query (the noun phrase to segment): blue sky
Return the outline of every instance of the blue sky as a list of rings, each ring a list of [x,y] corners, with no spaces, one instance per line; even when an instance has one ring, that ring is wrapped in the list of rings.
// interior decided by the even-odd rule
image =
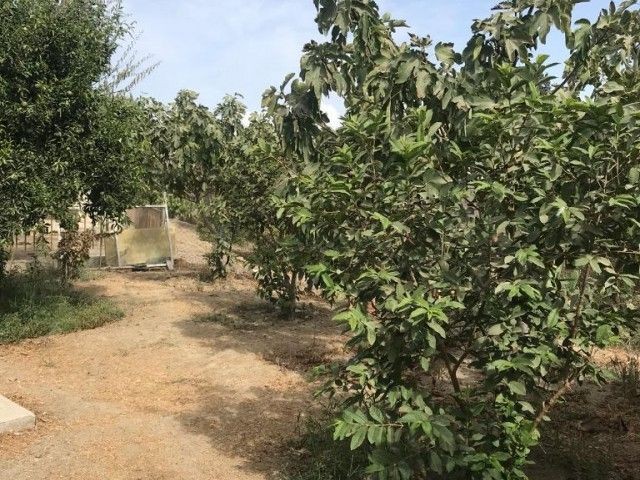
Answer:
[[[271,85],[278,85],[288,72],[298,72],[301,48],[308,40],[321,38],[314,23],[315,11],[312,0],[122,0],[130,20],[135,21],[140,36],[136,47],[140,55],[150,54],[161,65],[139,85],[136,93],[149,95],[163,101],[171,101],[179,90],[187,88],[199,92],[202,103],[213,107],[226,93],[241,93],[251,110],[259,109],[262,92]],[[469,36],[469,28],[473,19],[485,17],[497,0],[380,0],[381,9],[407,21],[412,31],[422,35],[429,35],[436,41],[452,41],[460,48]],[[578,6],[575,18],[595,18],[600,9],[609,4],[608,0],[593,0]],[[554,59],[563,59],[563,41],[556,35],[551,37],[544,53],[550,53]],[[335,108],[329,104],[330,116],[336,116]]]

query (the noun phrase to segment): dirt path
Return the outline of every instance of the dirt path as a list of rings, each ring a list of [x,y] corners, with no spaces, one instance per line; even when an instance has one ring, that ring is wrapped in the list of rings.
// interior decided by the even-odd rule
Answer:
[[[282,445],[296,433],[298,416],[312,407],[311,389],[302,371],[308,356],[311,364],[326,353],[327,345],[338,345],[326,311],[311,309],[310,318],[292,323],[278,321],[267,305],[255,298],[252,281],[240,278],[212,286],[204,285],[193,278],[162,273],[126,274],[108,273],[82,287],[112,298],[128,312],[126,318],[103,328],[0,347],[0,392],[33,410],[39,419],[36,431],[20,435],[0,436],[0,480],[100,479],[268,479],[277,468]]]
[[[329,318],[330,314],[321,303],[310,307],[303,319],[293,322],[281,321],[269,306],[255,297],[253,282],[236,269],[234,278],[214,285],[201,283],[193,273],[107,273],[80,286],[96,294],[110,297],[127,312],[124,319],[99,329],[29,341],[14,346],[0,346],[0,392],[35,412],[39,421],[34,432],[0,436],[0,480],[162,480],[273,480],[282,462],[285,445],[298,433],[299,417],[317,408],[305,371],[331,356],[340,355],[342,342]],[[622,415],[630,431],[621,437],[615,422],[614,430],[579,434],[576,458],[586,451],[594,457],[594,445],[613,443],[624,446],[620,454],[629,461],[630,479],[636,479],[638,442],[636,405],[632,413],[616,404],[615,419]],[[189,225],[176,222],[180,264],[188,268],[199,265],[208,248]],[[546,454],[532,471],[532,478],[564,480],[569,477]],[[573,401],[581,416],[588,410],[585,404]],[[559,414],[560,420],[565,417],[571,428],[574,415]],[[589,402],[599,412],[605,411],[595,402]],[[602,399],[613,406],[610,396]],[[593,412],[588,417],[600,418]]]

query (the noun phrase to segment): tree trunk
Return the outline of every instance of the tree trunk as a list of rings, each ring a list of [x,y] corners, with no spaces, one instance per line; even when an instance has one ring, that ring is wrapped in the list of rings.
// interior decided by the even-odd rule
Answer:
[[[297,276],[295,272],[287,273],[289,272],[284,272],[284,276],[287,290],[286,295],[285,312],[287,319],[291,320],[295,318],[296,309],[297,285]]]

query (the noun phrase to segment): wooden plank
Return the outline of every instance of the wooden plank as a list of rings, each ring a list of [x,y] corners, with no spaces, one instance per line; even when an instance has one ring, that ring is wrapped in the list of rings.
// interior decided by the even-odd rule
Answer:
[[[114,234],[115,246],[117,262],[117,266],[119,267],[121,267],[123,266],[121,262],[119,247],[118,240],[118,234]]]

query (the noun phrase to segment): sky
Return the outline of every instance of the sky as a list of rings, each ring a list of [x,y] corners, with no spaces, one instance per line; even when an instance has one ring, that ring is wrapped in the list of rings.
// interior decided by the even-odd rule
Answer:
[[[225,94],[241,93],[250,111],[259,110],[262,92],[272,85],[280,85],[286,73],[299,71],[299,61],[303,45],[311,39],[322,39],[314,24],[315,10],[312,0],[122,0],[129,20],[134,22],[138,36],[136,47],[139,56],[150,55],[160,66],[137,87],[135,93],[154,97],[165,102],[171,101],[180,89],[190,89],[200,93],[200,102],[211,107],[217,104]],[[497,0],[379,0],[380,9],[408,22],[411,31],[423,36],[430,35],[434,41],[450,41],[461,49],[469,36],[471,23],[474,19],[486,17]],[[578,5],[574,17],[595,19],[599,11],[609,4],[608,0],[593,0]],[[553,59],[562,60],[564,45],[560,35],[551,35],[548,44],[542,51],[550,54]],[[341,107],[333,99],[326,104],[327,112],[335,124]]]

